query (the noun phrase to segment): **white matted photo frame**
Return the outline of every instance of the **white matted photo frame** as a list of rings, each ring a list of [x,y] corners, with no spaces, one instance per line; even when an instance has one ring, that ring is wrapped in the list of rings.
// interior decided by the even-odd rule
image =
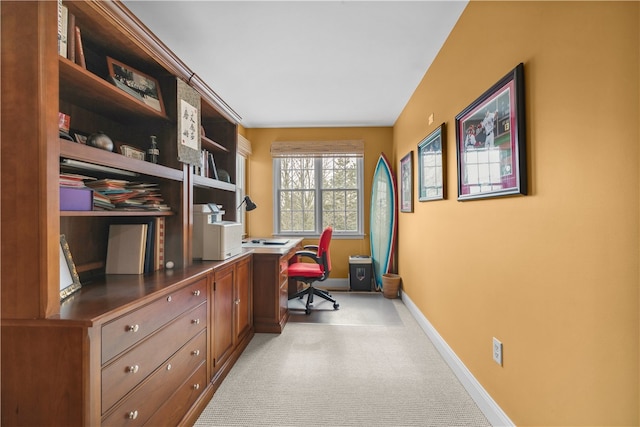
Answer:
[[[80,280],[74,263],[71,254],[65,235],[60,235],[60,285],[59,283],[60,291],[60,300],[66,299],[81,288]]]
[[[419,184],[418,195],[418,200],[422,202],[426,201],[441,200],[446,199],[445,174],[446,163],[445,150],[445,124],[443,123],[422,140],[418,145],[418,180]]]
[[[466,108],[456,116],[456,136],[458,171],[458,200],[465,200],[515,195],[527,195],[526,149],[525,138],[524,66],[521,62],[512,70]]]
[[[403,157],[400,162],[400,212],[413,212],[413,151],[411,151]]]

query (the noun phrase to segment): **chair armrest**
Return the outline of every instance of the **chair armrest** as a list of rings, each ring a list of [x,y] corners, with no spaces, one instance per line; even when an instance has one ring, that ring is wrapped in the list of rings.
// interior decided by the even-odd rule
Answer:
[[[318,257],[316,252],[303,250],[304,251],[298,251],[294,254],[297,256],[306,257],[313,259],[316,263],[320,264],[322,260]]]
[[[308,250],[313,250],[317,252],[318,250],[318,245],[305,245],[303,248],[303,249]]]

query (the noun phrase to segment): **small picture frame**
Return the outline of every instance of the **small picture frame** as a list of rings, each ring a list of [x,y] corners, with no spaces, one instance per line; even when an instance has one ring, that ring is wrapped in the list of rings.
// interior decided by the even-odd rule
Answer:
[[[445,129],[444,122],[422,140],[418,145],[418,179],[419,183],[418,200],[422,202],[425,201],[442,200],[446,198],[445,175],[446,170]]]
[[[159,84],[157,80],[110,57],[106,57],[110,77],[113,84],[117,87],[140,101],[151,108],[165,115],[165,110]]]
[[[120,153],[126,157],[135,159],[143,161],[145,160],[145,155],[146,153],[144,151],[132,146],[124,144],[120,145]]]
[[[413,212],[413,151],[411,151],[403,157],[400,162],[400,212]]]
[[[71,254],[65,235],[64,234],[60,236],[60,300],[62,301],[70,296],[81,288],[80,280],[74,263]]]
[[[525,138],[524,67],[522,62],[456,116],[456,137],[458,168],[458,200],[465,200],[527,194],[526,147]]]

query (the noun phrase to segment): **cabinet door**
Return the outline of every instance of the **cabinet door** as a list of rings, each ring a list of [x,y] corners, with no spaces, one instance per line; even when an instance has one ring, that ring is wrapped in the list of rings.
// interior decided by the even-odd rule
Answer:
[[[252,269],[251,256],[237,263],[236,280],[236,294],[235,305],[236,311],[235,315],[236,327],[236,340],[239,341],[250,331],[252,324],[253,305],[252,302]]]
[[[212,317],[213,321],[212,329],[213,357],[213,367],[215,373],[231,353],[233,349],[234,341],[233,329],[234,295],[235,269],[235,265],[230,265],[215,272],[214,276],[212,305],[213,309]]]

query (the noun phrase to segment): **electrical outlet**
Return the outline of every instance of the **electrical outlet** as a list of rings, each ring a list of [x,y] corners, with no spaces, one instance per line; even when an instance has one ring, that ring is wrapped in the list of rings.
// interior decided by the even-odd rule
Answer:
[[[503,358],[502,354],[503,346],[502,344],[497,338],[493,337],[493,360],[502,367],[503,362]]]

